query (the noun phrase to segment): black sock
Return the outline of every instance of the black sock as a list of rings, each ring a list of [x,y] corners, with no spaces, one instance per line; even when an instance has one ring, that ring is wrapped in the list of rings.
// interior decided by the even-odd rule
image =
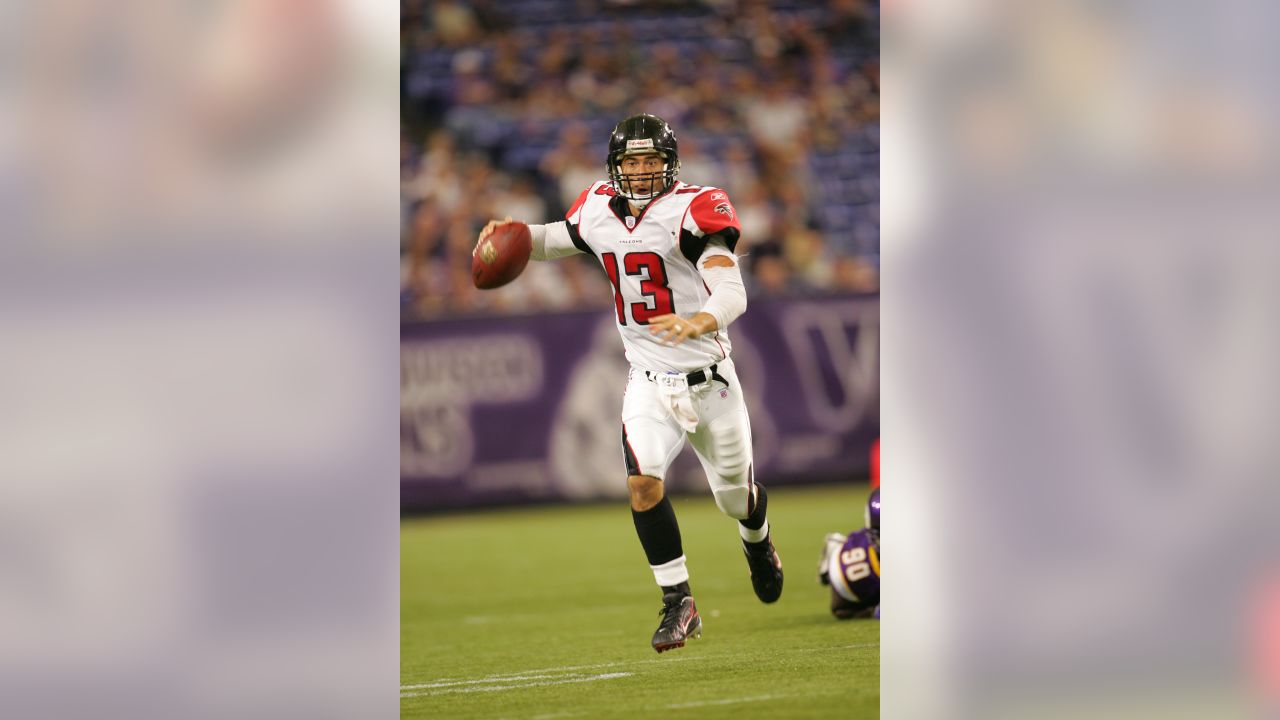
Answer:
[[[739,520],[739,523],[750,530],[759,530],[764,524],[766,520],[767,502],[767,496],[764,486],[758,483],[755,483],[756,496],[753,502],[749,495],[749,516],[745,519]]]
[[[661,501],[651,509],[644,511],[636,511],[632,509],[633,520],[637,533],[650,565],[655,566],[662,565],[677,559],[683,555],[681,537],[673,507],[665,494]]]

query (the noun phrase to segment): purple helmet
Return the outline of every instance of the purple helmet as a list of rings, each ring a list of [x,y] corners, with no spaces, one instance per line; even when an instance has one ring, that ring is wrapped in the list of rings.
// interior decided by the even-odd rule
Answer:
[[[879,488],[875,488],[868,499],[865,511],[866,524],[869,529],[869,533],[878,550],[879,547],[880,517],[880,497]]]

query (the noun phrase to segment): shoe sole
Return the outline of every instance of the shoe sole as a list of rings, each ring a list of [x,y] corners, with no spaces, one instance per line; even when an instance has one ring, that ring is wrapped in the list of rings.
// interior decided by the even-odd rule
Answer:
[[[776,602],[780,599],[782,592],[780,587],[776,594],[771,593],[763,596],[759,591],[756,591],[757,598],[764,604],[771,604]]]
[[[656,652],[660,654],[665,651],[681,648],[686,644],[684,640],[655,645],[653,646]],[[699,617],[697,624],[686,637],[691,637],[695,639],[700,639],[702,632],[702,623]]]

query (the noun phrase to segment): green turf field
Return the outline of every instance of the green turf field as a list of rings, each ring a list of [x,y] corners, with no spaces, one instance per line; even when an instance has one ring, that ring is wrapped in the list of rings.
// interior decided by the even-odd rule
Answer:
[[[775,605],[763,605],[753,594],[734,522],[719,512],[710,496],[674,499],[695,596],[704,624],[703,637],[659,656],[649,646],[661,600],[633,528],[627,504],[525,509],[403,520],[401,527],[401,718],[649,718],[653,716],[691,718],[878,718],[879,714],[879,622],[872,620],[835,621],[828,612],[828,589],[816,583],[816,558],[826,532],[859,528],[867,486],[770,490],[769,517],[786,576],[784,596]]]

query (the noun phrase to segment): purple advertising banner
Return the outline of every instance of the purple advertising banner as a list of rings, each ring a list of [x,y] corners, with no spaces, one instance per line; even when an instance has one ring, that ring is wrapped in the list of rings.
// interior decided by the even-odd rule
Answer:
[[[401,334],[401,501],[403,511],[423,511],[553,500],[596,500],[626,497],[626,474],[621,443],[621,408],[628,367],[611,312],[592,311],[531,316],[472,318],[403,324]],[[752,424],[755,474],[765,485],[866,478],[870,443],[879,435],[879,368],[878,297],[845,296],[787,301],[753,300],[747,313],[731,325],[734,364],[745,391]],[[666,483],[673,492],[709,492],[699,462],[687,446],[671,467]]]

